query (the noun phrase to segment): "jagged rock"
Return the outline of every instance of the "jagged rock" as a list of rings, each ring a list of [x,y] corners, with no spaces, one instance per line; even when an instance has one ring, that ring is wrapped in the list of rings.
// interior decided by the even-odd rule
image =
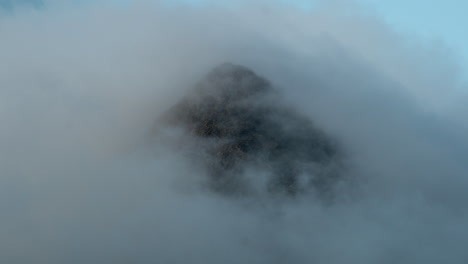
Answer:
[[[284,193],[293,195],[313,188],[323,193],[328,191],[331,185],[339,176],[338,164],[340,159],[340,151],[330,138],[314,126],[310,120],[285,105],[281,98],[268,81],[247,68],[231,64],[224,64],[217,67],[196,86],[193,91],[165,113],[158,122],[157,127],[166,126],[183,128],[188,133],[204,142],[199,151],[207,154],[205,162],[209,172],[209,185],[213,190],[227,194],[249,193],[253,189],[242,175],[246,167],[255,167],[268,172],[269,176],[265,188],[270,193]]]

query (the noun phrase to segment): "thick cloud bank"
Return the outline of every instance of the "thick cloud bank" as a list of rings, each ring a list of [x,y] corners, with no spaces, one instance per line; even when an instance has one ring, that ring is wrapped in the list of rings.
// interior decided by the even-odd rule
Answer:
[[[29,9],[0,14],[0,194],[0,263],[382,263],[467,263],[468,211],[466,207],[468,180],[468,150],[463,87],[455,53],[446,48],[408,36],[400,36],[376,17],[350,3],[319,5],[312,11],[299,10],[280,4],[253,2],[243,4],[186,6],[141,2],[124,6],[98,4],[70,7],[53,3],[38,10]],[[183,98],[210,69],[224,62],[244,65],[267,79],[287,103],[302,113],[343,148],[345,164],[343,180],[336,188],[333,202],[322,204],[314,194],[293,197],[223,196],[205,189],[202,183],[208,172],[200,161],[174,146],[201,143],[197,141],[167,143],[148,140],[155,120]],[[246,169],[245,176],[260,180],[267,171]]]

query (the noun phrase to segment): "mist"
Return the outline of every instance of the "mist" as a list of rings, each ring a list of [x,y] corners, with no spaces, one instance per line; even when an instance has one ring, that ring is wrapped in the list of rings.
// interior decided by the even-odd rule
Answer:
[[[457,52],[444,44],[396,32],[368,8],[349,1],[327,1],[307,10],[276,2],[206,3],[195,5],[142,1],[119,5],[105,1],[80,5],[46,0],[38,10],[24,6],[0,14],[0,211],[0,262],[9,263],[383,263],[467,263],[468,211],[466,207],[468,180],[468,152],[464,71],[459,65]],[[148,134],[157,118],[177,102],[212,68],[227,61],[249,68],[269,81],[287,102],[312,120],[316,126],[338,141],[347,158],[343,181],[335,190],[333,203],[323,203],[312,195],[289,198],[226,197],[204,189],[202,182],[208,171],[190,156],[163,143],[148,143]],[[260,177],[261,172],[249,171],[249,177]]]

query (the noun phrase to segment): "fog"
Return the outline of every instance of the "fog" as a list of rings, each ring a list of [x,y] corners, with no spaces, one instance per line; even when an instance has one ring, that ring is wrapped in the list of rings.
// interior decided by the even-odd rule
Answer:
[[[468,150],[466,94],[463,71],[458,64],[457,51],[440,42],[396,32],[368,8],[346,1],[327,1],[308,11],[277,2],[204,3],[200,5],[168,4],[143,1],[118,6],[107,1],[80,5],[51,1],[36,9],[23,6],[0,14],[0,263],[374,263],[467,263],[468,213],[465,202],[468,198]],[[312,195],[293,198],[259,199],[253,197],[226,197],[207,190],[201,185],[207,171],[190,157],[163,144],[148,144],[148,133],[158,117],[180,99],[199,80],[215,66],[225,62],[244,65],[270,81],[288,102],[311,119],[315,125],[338,141],[346,153],[345,179],[336,189],[334,202],[325,204]],[[251,170],[248,177],[257,177]]]

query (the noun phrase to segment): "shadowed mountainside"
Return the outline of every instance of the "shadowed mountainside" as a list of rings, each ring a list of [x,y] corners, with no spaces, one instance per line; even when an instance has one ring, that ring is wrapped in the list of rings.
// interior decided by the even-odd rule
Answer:
[[[230,64],[223,64],[214,69],[185,97],[168,111],[158,120],[157,127],[172,127],[181,128],[191,136],[200,140],[195,153],[199,153],[209,172],[208,184],[211,189],[224,194],[243,194],[253,192],[255,183],[244,175],[246,168],[254,168],[267,174],[267,179],[263,181],[261,188],[269,193],[279,193],[294,195],[313,189],[319,193],[327,193],[333,184],[339,177],[340,150],[330,138],[314,126],[310,120],[282,102],[281,97],[269,82],[246,67]]]

